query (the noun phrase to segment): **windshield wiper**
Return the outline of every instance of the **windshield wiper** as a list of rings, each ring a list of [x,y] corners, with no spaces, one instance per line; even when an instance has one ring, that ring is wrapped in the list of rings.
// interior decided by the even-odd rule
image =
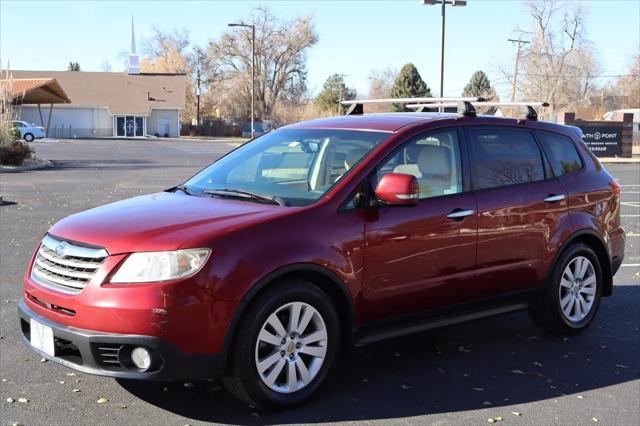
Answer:
[[[183,192],[188,195],[194,195],[185,185],[181,184],[173,188],[175,190],[179,190]]]
[[[278,197],[271,197],[265,196],[242,190],[234,189],[215,189],[211,190],[207,190],[201,191],[205,194],[224,196],[242,198],[252,199],[260,202],[264,202],[277,205],[284,206],[288,205],[282,198]]]

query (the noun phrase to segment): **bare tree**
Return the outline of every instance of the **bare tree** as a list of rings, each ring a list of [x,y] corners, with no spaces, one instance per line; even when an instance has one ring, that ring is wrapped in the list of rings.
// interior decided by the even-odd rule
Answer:
[[[581,3],[564,3],[553,0],[529,1],[526,6],[532,22],[530,30],[522,31],[523,37],[532,41],[521,60],[523,71],[517,85],[517,91],[522,98],[548,101],[551,107],[542,111],[543,117],[548,118],[551,114],[564,110],[574,109],[583,104],[593,89],[594,76],[598,70],[598,63],[592,52],[592,45],[586,37],[584,21],[586,11]]]
[[[615,93],[616,95],[620,96],[622,108],[640,108],[640,54],[638,54],[634,57],[629,74],[618,78],[614,87]]]
[[[196,52],[190,48],[190,40],[188,31],[184,29],[180,30],[176,29],[169,31],[165,31],[157,27],[153,28],[152,36],[143,43],[142,51],[143,57],[140,65],[142,72],[171,73],[183,73],[187,75],[187,83],[185,105],[185,109],[182,114],[183,120],[188,121],[196,116],[195,78],[195,70],[197,58]]]
[[[269,8],[263,6],[256,8],[249,24],[255,25],[256,36],[255,41],[255,72],[256,78],[255,93],[257,116],[264,118],[270,118],[276,103],[282,101],[292,102],[306,93],[306,50],[317,42],[318,37],[310,17],[301,17],[289,22],[281,22],[271,12]],[[220,39],[210,41],[207,52],[208,80],[214,87],[209,91],[222,95],[218,102],[231,114],[241,113],[245,118],[249,113],[251,85],[252,37],[251,28],[235,28],[226,32]],[[233,94],[232,98],[223,95],[229,91]]]
[[[142,48],[143,58],[141,62],[141,69],[146,72],[184,73],[189,74],[192,70],[192,55],[189,51],[190,43],[189,35],[187,30],[179,30],[175,29],[169,32],[154,27],[151,38],[145,41]]]
[[[381,70],[372,70],[369,77],[369,86],[368,97],[372,99],[381,98],[391,98],[391,91],[398,74],[398,70],[391,68],[386,68]],[[372,104],[367,106],[367,109],[372,112],[385,112],[390,111],[390,104]]]
[[[110,61],[106,60],[101,63],[101,70],[104,72],[112,72],[113,69],[111,65]]]

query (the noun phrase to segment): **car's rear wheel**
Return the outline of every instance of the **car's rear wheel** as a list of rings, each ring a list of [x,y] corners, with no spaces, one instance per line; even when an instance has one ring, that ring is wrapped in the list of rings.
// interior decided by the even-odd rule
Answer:
[[[541,300],[532,309],[533,316],[541,326],[549,331],[559,333],[574,333],[585,329],[591,322],[595,316],[599,306],[603,285],[602,269],[597,256],[589,246],[581,243],[572,246],[565,250],[557,261]]]
[[[27,142],[31,142],[35,139],[34,138],[33,134],[29,133],[26,133],[24,136],[24,140]]]
[[[257,299],[245,312],[230,354],[230,369],[223,381],[228,390],[236,397],[254,406],[265,408],[282,408],[301,403],[315,392],[324,380],[335,359],[340,342],[338,318],[336,311],[327,295],[314,285],[305,281],[292,280],[279,284]]]

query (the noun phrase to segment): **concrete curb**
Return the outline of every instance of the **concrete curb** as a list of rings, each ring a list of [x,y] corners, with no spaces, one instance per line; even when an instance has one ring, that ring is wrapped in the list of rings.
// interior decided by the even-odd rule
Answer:
[[[640,157],[624,158],[618,158],[612,157],[614,158],[599,158],[600,163],[640,163]]]
[[[42,169],[51,167],[54,164],[48,160],[35,159],[36,162],[27,165],[17,166],[0,166],[0,173],[14,173]]]

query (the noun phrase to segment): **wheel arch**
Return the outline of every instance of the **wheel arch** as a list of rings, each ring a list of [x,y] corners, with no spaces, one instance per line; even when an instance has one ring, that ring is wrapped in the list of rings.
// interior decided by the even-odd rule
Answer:
[[[612,293],[613,282],[611,258],[606,244],[601,236],[595,231],[588,229],[583,229],[575,232],[564,242],[558,251],[551,265],[548,276],[552,274],[561,255],[572,245],[578,243],[583,243],[592,248],[598,257],[602,269],[604,282],[602,292],[602,296],[610,296]]]
[[[242,297],[226,331],[223,344],[223,360],[226,367],[228,360],[228,356],[233,344],[238,326],[248,307],[274,283],[290,278],[299,278],[304,279],[319,287],[331,300],[335,302],[338,313],[342,339],[341,347],[345,348],[350,344],[355,315],[352,297],[346,285],[337,275],[330,270],[321,266],[309,263],[297,263],[282,267],[266,275],[254,284],[246,294]]]

